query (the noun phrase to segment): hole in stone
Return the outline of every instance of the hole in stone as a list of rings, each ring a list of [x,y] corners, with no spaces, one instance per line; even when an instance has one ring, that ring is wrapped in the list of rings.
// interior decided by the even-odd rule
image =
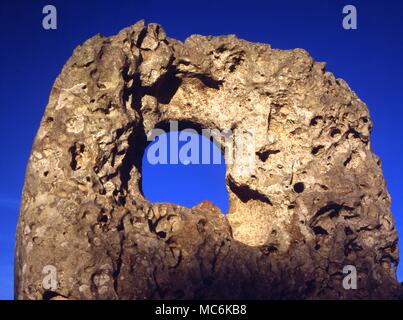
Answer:
[[[326,230],[320,226],[316,226],[312,228],[315,234],[318,235],[328,235],[328,234],[327,230]]]
[[[319,145],[314,147],[313,147],[311,151],[312,154],[315,155],[319,154],[319,153],[324,147],[323,145]]]
[[[73,171],[75,171],[81,168],[78,163],[78,159],[80,155],[80,154],[84,152],[85,148],[84,144],[79,143],[75,142],[69,149],[69,151],[71,155],[71,159],[70,166]]]
[[[300,193],[302,193],[304,191],[305,187],[303,182],[298,182],[296,183],[295,183],[293,188],[295,192]]]
[[[341,133],[340,129],[336,128],[332,128],[330,133],[331,137],[334,137],[341,134]]]
[[[104,214],[101,214],[98,218],[98,222],[103,223],[107,223],[108,221],[108,216]]]
[[[157,233],[158,237],[161,238],[165,238],[166,237],[166,233],[167,232],[161,231]]]
[[[352,137],[357,139],[360,138],[361,134],[353,128],[350,128],[347,132],[347,138],[350,138],[352,135]]]
[[[176,76],[176,68],[170,68],[167,72],[154,86],[154,95],[160,103],[169,104],[172,98],[175,94],[181,84],[182,80]]]
[[[251,200],[258,200],[264,203],[266,203],[272,206],[273,205],[269,197],[268,196],[250,188],[246,185],[240,185],[238,186],[232,179],[228,179],[228,185],[231,191],[244,203],[246,203]]]
[[[310,122],[310,126],[315,126],[317,125],[319,121],[323,120],[323,117],[321,116],[316,116],[312,118]]]
[[[196,124],[187,122],[180,122],[178,127],[175,131],[170,127],[170,123],[163,122],[155,127],[161,130],[145,149],[142,160],[142,173],[141,186],[144,196],[152,202],[161,202],[178,204],[190,208],[206,200],[212,201],[225,214],[228,210],[228,194],[225,180],[226,166],[222,152],[216,141],[201,132],[201,127]]]
[[[268,159],[270,155],[276,154],[280,152],[280,150],[266,150],[264,151],[260,151],[256,152],[256,153],[261,161],[264,162]]]
[[[352,152],[343,163],[344,166],[346,166],[351,162],[352,158]]]

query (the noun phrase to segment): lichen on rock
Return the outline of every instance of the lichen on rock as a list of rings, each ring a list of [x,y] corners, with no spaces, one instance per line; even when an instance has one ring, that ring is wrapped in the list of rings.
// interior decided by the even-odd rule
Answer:
[[[15,294],[17,299],[43,299],[50,294],[43,284],[43,267],[51,265],[57,269],[57,284],[53,294],[70,299],[189,299],[234,298],[282,299],[343,298],[398,298],[402,293],[395,274],[398,261],[397,235],[390,209],[390,200],[378,159],[371,150],[370,141],[371,122],[367,108],[343,80],[337,79],[303,49],[277,50],[265,44],[247,42],[232,35],[218,37],[194,35],[182,42],[167,37],[161,26],[141,21],[111,37],[97,35],[76,48],[55,82],[29,159],[18,225],[15,266]],[[141,192],[141,162],[149,131],[174,119],[201,128],[224,130],[255,128],[255,174],[240,177],[232,165],[227,165],[226,180],[230,203],[229,213],[225,216],[212,203],[204,202],[190,209],[169,203],[150,203]],[[343,288],[343,268],[347,265],[356,266],[358,276],[358,289],[349,291]]]

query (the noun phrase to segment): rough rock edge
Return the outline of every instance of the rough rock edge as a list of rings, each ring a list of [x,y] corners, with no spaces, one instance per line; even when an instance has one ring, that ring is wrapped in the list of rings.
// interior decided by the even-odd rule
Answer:
[[[32,150],[27,170],[18,226],[15,265],[15,296],[19,299],[40,299],[57,296],[72,299],[202,299],[220,298],[299,299],[397,298],[403,295],[395,274],[398,261],[397,235],[389,208],[390,200],[380,168],[380,162],[370,149],[371,123],[367,108],[342,80],[325,71],[324,63],[315,62],[304,49],[276,50],[265,44],[250,43],[234,36],[208,37],[194,35],[182,42],[168,38],[160,25],[140,22],[109,38],[98,35],[76,48],[56,80]],[[227,187],[230,197],[230,211],[225,218],[216,207],[207,202],[190,209],[171,204],[151,204],[141,193],[141,159],[146,143],[146,132],[155,127],[162,127],[170,120],[178,120],[197,129],[256,129],[256,174],[245,178],[238,175],[235,166],[227,165]],[[342,288],[343,266],[354,264],[359,274],[358,290],[346,290]],[[53,293],[44,289],[42,269],[48,264],[57,268],[57,288]]]

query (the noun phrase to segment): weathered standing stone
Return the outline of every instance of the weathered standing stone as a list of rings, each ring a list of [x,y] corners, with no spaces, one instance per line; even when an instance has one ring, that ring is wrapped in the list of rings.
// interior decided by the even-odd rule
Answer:
[[[112,37],[95,36],[76,49],[56,80],[30,156],[23,195],[17,237],[15,271],[15,294],[17,299],[41,299],[54,294],[71,299],[231,298],[397,298],[401,293],[395,274],[398,258],[397,235],[389,208],[390,200],[380,168],[380,160],[371,152],[370,137],[371,123],[367,108],[344,81],[325,71],[325,64],[316,62],[302,49],[276,50],[265,44],[251,43],[233,36],[207,37],[194,34],[183,43],[167,37],[161,26],[141,21]],[[233,165],[227,165],[226,181],[230,199],[229,214],[225,216],[212,204],[205,202],[191,209],[172,204],[152,204],[141,193],[141,160],[146,143],[146,132],[176,119],[196,128],[254,130],[256,137],[256,171],[247,177],[238,175]],[[345,290],[342,285],[344,265],[355,265],[358,273],[358,290]],[[54,265],[57,271],[57,288],[50,293],[43,288],[43,267]]]

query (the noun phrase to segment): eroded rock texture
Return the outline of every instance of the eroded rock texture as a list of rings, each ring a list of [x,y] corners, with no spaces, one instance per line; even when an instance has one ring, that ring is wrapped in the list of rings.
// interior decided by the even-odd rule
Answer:
[[[194,35],[182,42],[168,38],[161,26],[141,21],[112,37],[95,36],[76,49],[56,80],[34,144],[27,171],[19,222],[16,251],[16,297],[20,299],[41,299],[50,293],[43,288],[43,266],[54,265],[57,271],[57,287],[53,293],[70,299],[227,298],[398,298],[400,288],[395,275],[398,258],[397,235],[389,208],[390,200],[380,168],[380,160],[371,152],[370,141],[371,122],[366,106],[343,81],[325,70],[325,64],[316,62],[302,49],[276,50],[265,44],[251,43],[232,36],[209,37]],[[226,217],[212,203],[204,202],[191,209],[172,204],[152,204],[141,193],[141,161],[148,131],[171,120],[178,120],[195,128],[256,130],[256,171],[247,177],[239,175],[232,164],[227,166],[226,182],[230,198],[230,211]],[[342,285],[344,265],[355,265],[358,272],[358,290],[345,290]]]

